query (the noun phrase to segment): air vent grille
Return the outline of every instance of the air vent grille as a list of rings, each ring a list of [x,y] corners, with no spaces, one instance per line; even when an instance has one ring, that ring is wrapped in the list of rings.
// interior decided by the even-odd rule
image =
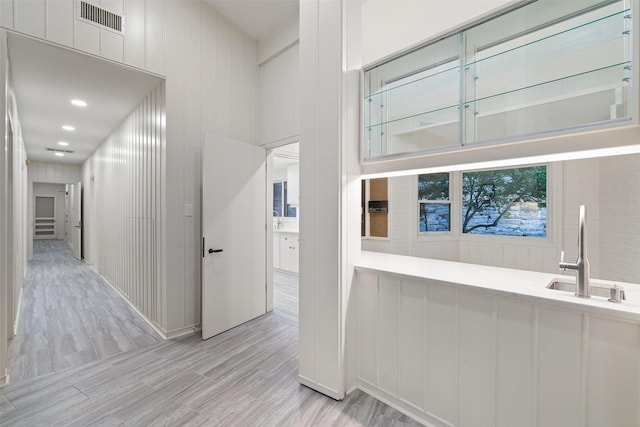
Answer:
[[[80,3],[80,17],[89,21],[118,32],[123,32],[123,17],[89,3],[82,1]]]
[[[66,153],[71,154],[75,152],[73,150],[69,150],[53,148],[46,148],[46,151],[55,152],[56,152]]]

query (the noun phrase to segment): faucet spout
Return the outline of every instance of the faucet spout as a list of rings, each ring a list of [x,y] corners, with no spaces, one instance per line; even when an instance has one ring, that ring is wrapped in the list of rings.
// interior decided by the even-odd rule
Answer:
[[[561,259],[558,267],[564,270],[571,269],[577,271],[576,284],[576,296],[583,298],[590,298],[590,267],[587,255],[587,243],[586,220],[586,207],[582,204],[580,208],[578,230],[578,256],[575,263],[567,263],[564,259],[564,250],[561,254]]]

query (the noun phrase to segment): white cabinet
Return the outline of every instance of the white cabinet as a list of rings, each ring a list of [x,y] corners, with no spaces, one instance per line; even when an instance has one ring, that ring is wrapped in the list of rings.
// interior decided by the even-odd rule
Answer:
[[[299,273],[299,236],[295,233],[286,233],[274,232],[273,245],[273,268],[294,273]]]
[[[273,236],[273,268],[278,269],[280,269],[280,234],[274,231]]]

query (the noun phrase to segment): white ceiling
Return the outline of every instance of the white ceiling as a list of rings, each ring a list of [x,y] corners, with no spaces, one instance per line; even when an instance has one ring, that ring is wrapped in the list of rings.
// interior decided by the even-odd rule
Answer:
[[[292,16],[297,15],[299,8],[299,0],[205,0],[211,5],[227,19],[255,40],[261,40],[271,35],[286,23],[291,20]]]
[[[160,78],[117,65],[110,62],[78,53],[14,34],[9,34],[9,54],[12,76],[27,155],[30,160],[49,161],[58,161],[66,163],[82,163],[106,138],[127,115],[161,82]],[[45,150],[51,148],[73,150],[73,154],[57,157]],[[70,101],[77,98],[87,102],[89,106],[82,108],[72,106]],[[77,129],[71,133],[61,128],[67,123]],[[69,143],[69,147],[61,147],[56,143],[61,140]]]

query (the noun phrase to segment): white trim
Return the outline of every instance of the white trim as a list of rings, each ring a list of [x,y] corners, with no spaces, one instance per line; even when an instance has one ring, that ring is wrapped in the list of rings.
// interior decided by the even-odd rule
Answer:
[[[17,334],[19,321],[20,319],[22,300],[24,284],[20,287],[20,291],[17,306],[16,305],[17,311],[16,316],[14,321],[13,334],[14,338]]]
[[[298,375],[298,380],[300,384],[301,384],[336,400],[343,400],[344,396],[337,391],[328,387],[318,383],[302,375]]]
[[[425,412],[420,414],[417,409],[414,409],[414,405],[406,403],[381,390],[369,387],[359,379],[354,389],[358,389],[367,394],[382,402],[401,413],[422,424],[428,427],[454,427],[453,425],[443,420],[436,416]]]
[[[5,372],[4,376],[0,377],[0,389],[10,384],[10,376],[8,373],[8,368],[5,368]]]

